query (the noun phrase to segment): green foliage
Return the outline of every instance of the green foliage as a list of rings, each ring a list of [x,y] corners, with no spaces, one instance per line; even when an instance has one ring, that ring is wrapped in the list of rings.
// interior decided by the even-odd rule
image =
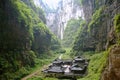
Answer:
[[[114,18],[114,25],[116,33],[120,33],[120,14],[117,14]]]
[[[54,78],[46,78],[44,77],[44,74],[41,73],[41,72],[44,69],[44,67],[48,67],[48,64],[49,64],[59,56],[59,54],[54,54],[54,52],[50,52],[51,53],[51,55],[50,54],[49,55],[46,53],[45,54],[41,54],[40,58],[36,58],[35,62],[36,64],[35,64],[35,67],[30,70],[32,74],[32,72],[36,72],[37,71],[38,72],[39,71],[39,73],[36,73],[37,75],[34,76],[32,77],[27,79],[27,80],[37,80],[37,79],[39,80],[42,79],[42,80],[54,80]],[[43,66],[45,66],[43,67]],[[56,79],[55,80],[56,80]]]
[[[55,35],[52,35],[51,42],[51,50],[56,51],[60,49],[61,47],[60,41],[58,39]]]
[[[103,9],[103,7],[102,7],[97,10],[95,12],[92,17],[92,19],[88,25],[88,31],[90,31],[94,28],[100,25],[101,24],[101,20],[103,17],[102,13]]]
[[[80,18],[79,20],[73,19],[69,20],[65,30],[64,33],[64,39],[63,37],[62,43],[64,47],[72,47],[74,40],[77,35],[78,29],[79,31],[80,24],[81,24],[83,20]]]
[[[90,44],[89,43],[90,39],[88,34],[87,29],[85,22],[82,22],[80,26],[80,29],[79,29],[77,37],[75,39],[74,45],[72,49],[73,49],[74,56],[76,54],[82,53],[80,52],[82,51],[94,51],[94,47],[89,47],[85,46]]]
[[[0,3],[0,33],[1,31],[0,38],[0,75],[0,79],[5,80],[17,80],[24,76],[28,74],[30,68],[35,66],[35,57],[36,59],[35,51],[37,55],[38,54],[45,53],[48,55],[51,55],[50,50],[53,43],[54,45],[54,42],[52,42],[53,37],[52,37],[53,35],[47,28],[44,23],[45,23],[45,18],[42,9],[40,9],[36,8],[34,4],[30,2],[33,0],[1,0]],[[57,39],[53,40],[56,41],[57,41]],[[57,42],[56,43],[57,45]]]
[[[80,80],[99,80],[102,72],[107,63],[108,52],[106,51],[107,52],[103,52],[95,54],[94,55],[90,57],[90,60],[88,68],[88,75],[83,78],[79,79]],[[89,55],[89,54],[88,53],[88,55]]]
[[[66,50],[62,48],[58,50],[57,49],[56,53],[66,53]]]
[[[51,78],[45,78],[37,77],[33,77],[29,79],[26,80],[57,80],[59,79]]]
[[[12,79],[17,79],[22,77],[28,74],[29,73],[27,69],[27,67],[26,68],[22,66],[31,66],[30,67],[35,65],[35,61],[34,58],[35,60],[35,55],[33,51],[27,51],[23,54],[25,55],[20,54],[22,53],[17,51],[16,53],[12,51],[11,51],[7,53],[2,54],[4,53],[1,53],[0,60],[0,65],[1,69],[0,70],[2,74],[1,76],[0,74],[0,78],[3,79],[5,78],[5,80]]]
[[[29,79],[26,80],[43,80],[43,78],[39,77],[33,77]]]
[[[65,48],[65,52],[66,51],[62,56],[62,59],[69,59],[73,57],[72,55],[71,57],[71,48]]]
[[[37,14],[35,15],[38,15],[41,20],[42,21],[44,22],[42,23],[46,23],[46,20],[44,11],[40,8],[35,6],[33,0],[20,0],[22,1],[30,8]]]
[[[11,80],[15,79],[16,80],[20,80],[21,78],[22,77],[29,74],[28,70],[24,67],[20,68],[17,72],[11,73],[7,72],[1,75],[1,77],[0,75],[1,79],[6,80]]]
[[[31,23],[31,18],[32,20],[31,14],[32,10],[28,8],[29,7],[22,2],[18,2],[20,1],[18,0],[14,2],[13,1],[14,6],[16,9],[17,12],[18,10],[19,16],[18,18],[20,23],[23,21],[25,22],[25,26],[27,27],[27,24],[30,28],[30,24],[28,23]],[[24,7],[24,8],[23,9],[23,7]],[[28,22],[28,20],[29,20],[29,21]]]
[[[117,39],[117,43],[120,44],[120,22],[119,24],[120,20],[120,14],[117,14],[114,18],[114,23],[115,33],[117,36],[116,35]]]
[[[39,53],[40,54],[44,52],[49,51],[51,42],[51,36],[52,36],[46,28],[46,26],[42,23],[40,23],[34,27],[34,39],[32,48],[34,51]]]
[[[106,38],[104,34],[99,34],[105,31],[102,30],[105,28],[101,27],[102,21],[104,21],[103,18],[104,17],[106,16],[103,14],[103,7],[100,8],[97,10],[95,12],[92,17],[92,19],[89,23],[88,21],[88,24],[81,25],[80,30],[77,32],[79,32],[78,35],[75,40],[73,48],[73,52],[76,54],[80,54],[84,52],[85,51],[91,51],[100,50],[104,50],[100,47],[103,47],[104,43],[105,45]]]

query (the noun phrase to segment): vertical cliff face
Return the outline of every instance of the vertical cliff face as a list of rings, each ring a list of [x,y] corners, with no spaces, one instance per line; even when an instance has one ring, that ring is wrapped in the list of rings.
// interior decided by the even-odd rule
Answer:
[[[105,71],[104,69],[103,73],[101,77],[101,80],[118,80],[120,79],[119,74],[120,76],[120,55],[120,47],[119,43],[120,39],[120,6],[120,1],[118,0],[99,0],[101,1],[95,0],[83,0],[82,2],[84,15],[86,22],[86,23],[82,29],[81,33],[80,33],[75,42],[73,49],[74,50],[79,52],[79,50],[84,51],[93,51],[91,50],[98,51],[103,51],[108,49],[109,48],[110,48],[109,54],[108,59],[108,64],[106,66]],[[111,49],[110,46],[111,46],[112,46]],[[84,36],[86,37],[83,37]],[[80,45],[77,45],[78,44]]]
[[[87,34],[88,34],[88,38],[92,40],[88,41],[90,42],[88,46],[89,49],[91,45],[92,48],[94,48],[94,50],[99,51],[105,50],[105,46],[107,41],[107,34],[108,36],[107,30],[109,31],[111,30],[108,30],[109,26],[106,26],[109,24],[105,21],[107,20],[107,15],[105,11],[105,7],[104,3],[105,5],[105,0],[98,1],[94,0],[89,0],[89,2],[86,1],[88,0],[84,0],[83,3],[83,8],[85,16],[86,22],[86,29],[88,29]]]
[[[50,9],[48,9],[48,5],[41,0],[37,1],[41,4],[39,4],[36,2],[34,3],[38,6],[41,6],[45,12],[46,13],[47,25],[54,34],[56,34],[57,37],[61,39],[63,39],[63,34],[68,21],[73,18],[76,18],[74,19],[81,17],[83,18],[83,13],[82,6],[78,5],[74,2],[76,0],[60,0],[60,1],[56,10]]]
[[[44,22],[45,19],[42,11],[41,8],[35,8],[37,7],[33,4],[33,0],[0,0],[0,79],[3,80],[20,80],[20,78],[28,74],[28,70],[30,70],[30,66],[31,67],[35,66],[35,59],[40,56],[41,53],[47,53],[49,56],[49,50],[55,50],[59,48],[60,46],[60,45],[58,41],[54,36],[48,29],[45,25]],[[58,43],[59,45],[57,45]]]
[[[76,4],[75,1],[76,0],[61,0],[60,4],[59,2],[58,13],[58,17],[59,15],[58,19],[58,23],[59,21],[58,26],[58,37],[61,39],[63,39],[64,30],[65,30],[67,23],[70,19],[75,18],[73,19],[78,19],[80,17],[84,18],[83,17],[83,13],[82,6]]]
[[[82,7],[83,5],[83,10],[85,15],[84,16],[87,22],[89,22],[91,19],[95,11],[105,4],[105,0],[97,1],[99,0],[88,0],[90,1],[86,0],[82,0],[82,5],[83,3]]]
[[[78,47],[78,49],[86,51],[87,50],[102,51],[104,50],[111,45],[116,43],[116,41],[114,31],[114,26],[113,21],[115,20],[113,20],[115,15],[119,13],[119,9],[117,8],[117,4],[116,2],[118,1],[112,1],[114,2],[103,0],[99,1],[95,0],[91,0],[87,1],[88,0],[83,0],[82,2],[84,15],[86,22],[85,26],[83,28],[84,32],[82,32],[79,36],[81,40],[84,39],[80,43],[81,46],[75,46],[74,49]],[[86,36],[84,37],[81,36],[84,35],[85,32]],[[110,36],[110,40],[109,38]],[[80,41],[79,39],[78,41]],[[78,43],[77,41],[76,43]]]
[[[101,80],[119,80],[120,78],[120,48],[119,41],[120,39],[119,34],[120,34],[119,32],[120,28],[119,28],[120,26],[117,26],[120,24],[119,19],[120,21],[120,15],[119,17],[120,13],[120,1],[116,0],[117,1],[112,1],[108,0],[107,2],[106,0],[106,5],[107,7],[105,11],[108,15],[109,16],[108,18],[108,22],[107,20],[108,25],[106,26],[109,26],[107,30],[108,32],[108,38],[107,47],[111,46],[111,45],[115,44],[116,45],[112,46],[109,53],[108,64],[103,73],[102,76]]]

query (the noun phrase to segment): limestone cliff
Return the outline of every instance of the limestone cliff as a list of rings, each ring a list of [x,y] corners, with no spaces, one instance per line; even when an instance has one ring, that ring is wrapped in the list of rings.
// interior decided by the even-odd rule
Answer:
[[[68,21],[73,18],[76,19],[80,17],[82,17],[83,19],[84,14],[83,13],[82,6],[76,4],[75,1],[76,0],[61,0],[61,2],[59,4],[58,11],[58,15],[56,16],[60,16],[58,18],[58,24],[56,26],[58,25],[58,37],[61,39],[63,39],[63,34],[66,27]]]
[[[83,0],[82,2],[84,15],[86,22],[86,23],[83,28],[83,32],[80,34],[79,35],[79,36],[82,41],[80,42],[80,46],[76,46],[72,47],[75,49],[79,48],[80,50],[84,50],[84,51],[88,50],[89,52],[89,50],[98,51],[102,51],[109,47],[111,45],[115,44],[116,42],[116,40],[114,32],[114,23],[113,25],[114,20],[114,16],[117,14],[119,14],[119,8],[118,1],[116,0],[117,1],[112,1],[112,2],[107,0],[103,0],[99,1],[95,0]],[[83,35],[86,34],[86,36],[84,37],[81,36]],[[78,41],[80,40],[75,40]],[[110,36],[110,40],[109,38]],[[78,43],[77,41],[76,43]]]
[[[109,47],[110,49],[108,60],[108,65],[107,63],[106,68],[103,72],[102,77],[101,75],[101,80],[120,80],[120,55],[120,44],[119,46],[120,40],[120,1],[118,0],[82,0],[83,9],[84,15],[86,22],[86,23],[79,34],[79,35],[76,40],[74,44],[73,50],[78,52],[81,51],[103,51],[108,49]],[[110,47],[111,46],[113,47]]]
[[[45,6],[49,6],[41,0],[39,0],[34,3],[38,6],[41,6],[45,12],[46,13],[47,25],[54,34],[56,34],[57,37],[61,39],[63,39],[63,35],[67,22],[72,18],[76,18],[74,19],[81,17],[83,18],[83,13],[82,6],[76,4],[75,1],[76,0],[60,0],[60,1],[56,10],[51,9],[47,9],[49,8]],[[40,3],[37,3],[38,2]]]
[[[119,17],[120,11],[120,1],[118,0],[112,1],[108,0],[106,3],[107,9],[106,7],[106,12],[109,16],[107,23],[108,21],[109,23],[108,27],[109,25],[111,29],[112,30],[108,31],[108,38],[107,47],[112,46],[110,45],[115,45],[110,48],[110,49],[108,61],[108,64],[103,73],[102,76],[101,80],[120,80],[120,50],[119,39],[120,41],[119,33],[120,35],[119,31],[120,29],[118,29],[120,26],[117,25],[120,24],[120,15]]]
[[[60,45],[59,41],[54,36],[48,29],[45,25],[44,23],[45,19],[42,11],[41,8],[37,8],[33,3],[33,0],[0,0],[0,80],[21,80],[20,78],[28,74],[29,72],[28,70],[36,65],[36,63],[35,59],[38,59],[36,58],[41,57],[41,54],[47,53],[48,56],[50,52],[49,50],[55,50],[59,48],[60,47],[56,44],[58,43]]]

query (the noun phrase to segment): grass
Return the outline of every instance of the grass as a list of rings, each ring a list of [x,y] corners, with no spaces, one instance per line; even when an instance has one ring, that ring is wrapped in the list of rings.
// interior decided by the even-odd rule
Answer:
[[[57,58],[60,54],[53,54],[49,55],[45,54],[40,56],[44,56],[40,58],[36,58],[35,63],[36,61],[35,67],[29,69],[29,74],[33,73],[39,70],[40,72],[38,73],[41,74],[41,71],[40,70],[44,69],[42,68],[44,67],[51,63],[53,60]],[[43,77],[39,77],[42,75],[38,76],[36,76],[29,79],[26,80],[39,80],[43,79]],[[44,57],[44,58],[43,59],[43,57]],[[51,80],[52,80],[52,79],[51,78]]]
[[[45,78],[37,76],[35,77],[33,77],[27,80],[57,80],[59,79],[53,78]]]
[[[70,59],[71,58],[70,54],[71,48],[65,48],[66,52],[66,53],[63,54],[62,59]]]
[[[87,58],[91,59],[90,60],[88,68],[88,75],[82,78],[78,79],[79,80],[99,80],[102,72],[104,69],[104,68],[106,65],[108,55],[108,51],[104,51],[104,52],[97,53],[91,52],[85,52],[83,55],[83,57]],[[44,77],[44,74],[43,76],[40,72],[38,75],[33,77],[27,80],[59,80],[55,78],[48,78]],[[66,48],[65,47],[66,53],[63,54],[62,59],[70,59],[71,58],[70,53],[71,48]]]
[[[41,67],[47,64],[48,64],[56,58],[57,58],[58,54],[57,54],[50,56],[46,57],[47,55],[45,57],[45,54],[43,59],[41,58],[36,58],[35,63],[36,61],[36,63],[35,67],[30,70],[31,72],[31,73],[37,70]]]
[[[40,69],[43,69],[43,66],[39,65],[41,63],[39,62],[43,62],[42,61],[47,63],[48,64],[53,61],[53,60],[60,55],[61,54],[58,54],[56,55],[52,57],[51,57],[41,60],[38,59],[36,62],[37,62],[37,66],[41,66],[41,68],[39,67],[34,69],[36,70],[33,71]],[[44,74],[40,74],[42,73],[40,72],[35,76],[33,76],[33,77],[26,80],[30,80],[59,80],[55,78],[44,77]],[[62,59],[70,59],[71,57],[70,56],[70,52],[71,48],[65,48],[66,52],[67,53],[63,53]],[[45,65],[44,63],[43,65]],[[53,59],[53,58],[54,58],[54,59]]]
[[[90,57],[90,62],[88,68],[88,75],[83,78],[79,79],[80,80],[99,80],[102,72],[104,68],[106,65],[108,54],[108,52],[106,51],[104,52],[98,53],[93,55],[93,56]]]

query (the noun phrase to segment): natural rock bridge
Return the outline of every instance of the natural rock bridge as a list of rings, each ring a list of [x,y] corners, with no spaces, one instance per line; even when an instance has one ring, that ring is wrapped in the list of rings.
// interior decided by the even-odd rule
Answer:
[[[44,73],[46,77],[53,77],[61,79],[67,79],[76,80],[78,78],[85,76],[87,73],[87,68],[89,60],[85,59],[81,57],[77,57],[72,60],[69,60],[55,59],[51,65],[45,70],[43,70],[43,74]]]

